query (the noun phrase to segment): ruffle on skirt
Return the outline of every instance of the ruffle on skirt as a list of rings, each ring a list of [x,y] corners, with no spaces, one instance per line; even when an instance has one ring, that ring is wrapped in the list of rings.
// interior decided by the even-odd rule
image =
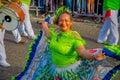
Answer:
[[[89,60],[81,58],[80,60],[73,64],[69,66],[65,67],[59,67],[55,66],[52,62],[51,56],[51,52],[49,47],[49,43],[44,35],[44,34],[41,30],[40,33],[37,39],[35,39],[31,47],[30,51],[28,55],[28,57],[25,68],[24,69],[21,73],[14,77],[11,78],[14,80],[91,80],[94,75],[96,68],[94,68],[100,64],[102,65],[101,69],[98,70],[99,74],[103,80],[110,80],[110,79],[115,77],[115,75],[119,72],[120,68],[120,62],[114,59],[110,57],[105,57],[107,58],[103,61],[97,61]],[[115,62],[113,61],[115,60]]]

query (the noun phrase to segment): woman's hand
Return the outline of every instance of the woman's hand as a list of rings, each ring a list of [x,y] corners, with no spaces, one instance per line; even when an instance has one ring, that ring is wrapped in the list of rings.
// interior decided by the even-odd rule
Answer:
[[[42,22],[42,27],[45,28],[43,27],[48,27],[48,22]]]
[[[103,60],[105,55],[103,54],[105,53],[98,53],[95,57],[96,60]]]

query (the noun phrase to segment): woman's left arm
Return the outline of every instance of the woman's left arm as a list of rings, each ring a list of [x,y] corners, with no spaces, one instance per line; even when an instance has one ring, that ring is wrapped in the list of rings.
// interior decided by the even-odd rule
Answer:
[[[89,53],[88,49],[87,51],[86,48],[83,46],[79,46],[76,50],[79,55],[84,58],[89,59],[94,59],[94,55]]]
[[[102,52],[98,53],[95,55],[94,54],[89,52],[89,50],[85,50],[87,49],[83,46],[79,46],[76,50],[78,54],[84,58],[89,59],[90,59],[103,60],[104,58],[104,54]]]
[[[48,23],[46,22],[42,22],[42,28],[47,38],[50,39],[50,31],[48,27]]]

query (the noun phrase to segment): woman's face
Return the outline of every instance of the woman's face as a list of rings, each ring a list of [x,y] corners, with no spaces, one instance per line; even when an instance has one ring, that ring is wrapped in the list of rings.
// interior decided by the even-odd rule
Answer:
[[[70,15],[67,14],[67,13],[63,13],[65,14],[60,15],[58,22],[59,27],[60,25],[61,30],[65,32],[71,30],[72,22],[71,18],[70,20]]]

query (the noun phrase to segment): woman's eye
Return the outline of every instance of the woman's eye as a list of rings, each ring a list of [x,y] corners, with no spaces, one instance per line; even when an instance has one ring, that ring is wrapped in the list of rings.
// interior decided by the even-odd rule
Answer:
[[[65,20],[65,22],[68,22],[68,20]]]

